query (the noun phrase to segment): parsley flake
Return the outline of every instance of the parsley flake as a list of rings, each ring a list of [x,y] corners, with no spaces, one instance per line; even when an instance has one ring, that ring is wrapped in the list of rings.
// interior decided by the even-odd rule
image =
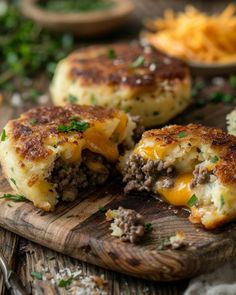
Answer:
[[[147,232],[151,232],[153,230],[153,226],[152,223],[145,223],[144,226],[145,231]]]
[[[17,186],[16,182],[14,178],[10,178],[10,181],[16,186]]]
[[[7,136],[6,133],[5,129],[3,129],[2,132],[1,137],[1,141],[5,141]]]
[[[92,105],[96,105],[97,104],[96,97],[92,94],[90,98],[90,100]]]
[[[183,138],[187,136],[187,133],[183,131],[179,133],[177,137],[179,138]]]
[[[231,75],[229,81],[232,88],[236,88],[236,75]]]
[[[31,276],[37,279],[38,280],[42,280],[43,276],[42,273],[34,271],[32,271],[31,274]]]
[[[223,195],[221,195],[220,198],[220,211],[222,209],[225,204],[225,201]]]
[[[198,200],[197,196],[194,194],[193,194],[189,200],[188,199],[187,205],[190,207],[194,206],[197,202]]]
[[[212,163],[216,163],[219,159],[218,156],[215,155],[211,160],[210,162]]]
[[[107,55],[109,59],[114,59],[118,56],[117,55],[114,49],[113,48],[109,48],[107,52]]]
[[[34,125],[38,123],[38,120],[35,118],[33,118],[28,122],[32,125]]]
[[[68,95],[68,100],[70,104],[75,104],[78,100],[78,99],[75,95],[71,94]]]
[[[142,66],[144,64],[145,60],[143,56],[139,56],[131,65],[132,68],[136,68]]]
[[[69,286],[72,282],[73,278],[74,277],[71,277],[67,279],[63,279],[58,282],[58,287],[62,288],[65,287]]]
[[[10,200],[14,202],[24,202],[28,200],[23,196],[21,195],[5,194],[1,197],[0,198],[1,199],[6,199]]]
[[[130,111],[131,107],[129,106],[124,106],[123,109],[124,112],[127,113]]]
[[[71,120],[70,125],[59,125],[58,128],[58,132],[68,132],[77,131],[82,132],[86,131],[89,127],[89,123],[84,121],[72,121]]]
[[[101,213],[105,213],[107,210],[104,208],[106,207],[100,206],[98,208]]]

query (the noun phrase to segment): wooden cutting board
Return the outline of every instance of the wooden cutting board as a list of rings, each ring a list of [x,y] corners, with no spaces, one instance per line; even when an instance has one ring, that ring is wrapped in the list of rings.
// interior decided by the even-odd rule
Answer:
[[[215,268],[236,255],[236,222],[214,231],[206,231],[200,226],[191,224],[188,220],[188,212],[182,209],[173,208],[149,195],[134,195],[124,196],[122,183],[118,180],[114,180],[103,186],[86,190],[80,195],[79,199],[71,203],[63,203],[59,205],[54,213],[46,213],[34,208],[30,202],[24,203],[15,203],[5,200],[0,200],[0,226],[35,242],[59,252],[102,267],[142,278],[163,281],[176,280],[194,276],[198,274]],[[101,205],[108,209],[115,209],[119,206],[134,209],[143,215],[146,221],[153,224],[153,231],[145,236],[142,242],[137,245],[122,242],[118,239],[111,236],[110,223],[105,220],[105,215],[98,210]],[[210,126],[225,128],[225,116],[234,106],[236,99],[233,104],[208,104],[200,108],[195,105],[191,106],[182,114],[171,122],[178,124],[186,124],[191,122],[200,123]],[[187,245],[184,249],[159,251],[160,246],[166,238],[174,235],[180,230],[185,232]],[[0,195],[11,190],[0,170]],[[209,85],[199,98],[204,98],[217,89],[211,89]]]
[[[148,279],[164,281],[173,280],[189,277],[215,268],[236,254],[236,224],[232,223],[224,228],[210,232],[205,230],[200,226],[195,226],[188,221],[188,212],[182,209],[176,209],[148,195],[136,195],[124,196],[121,182],[117,180],[98,188],[92,188],[83,192],[78,200],[71,203],[63,203],[59,205],[54,213],[46,213],[33,207],[30,202],[14,203],[4,199],[0,200],[0,226],[35,242],[54,250],[93,264],[127,274]],[[114,209],[121,205],[126,208],[132,208],[144,215],[146,221],[153,224],[153,231],[147,234],[141,243],[137,245],[122,242],[118,239],[111,236],[110,223],[106,221],[104,213],[99,211],[99,206]],[[177,250],[157,250],[158,246],[162,245],[164,240],[174,235],[179,230],[185,231],[187,247]],[[0,180],[0,189],[2,193],[11,191],[9,186],[1,173]]]

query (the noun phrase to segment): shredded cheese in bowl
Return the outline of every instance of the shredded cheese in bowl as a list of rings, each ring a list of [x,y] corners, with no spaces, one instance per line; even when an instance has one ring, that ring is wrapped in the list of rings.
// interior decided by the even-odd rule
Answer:
[[[151,31],[142,33],[145,40],[158,49],[165,52],[170,55],[192,63],[213,64],[223,64],[236,63],[236,5],[230,3],[221,14],[215,14],[210,16],[202,12],[191,6],[187,6],[184,12],[176,13],[171,10],[166,10],[163,19],[150,20],[146,21],[146,27]]]

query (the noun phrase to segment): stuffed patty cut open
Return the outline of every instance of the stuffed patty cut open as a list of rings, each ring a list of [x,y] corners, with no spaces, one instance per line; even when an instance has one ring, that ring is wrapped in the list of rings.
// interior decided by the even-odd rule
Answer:
[[[186,126],[181,126],[173,125],[160,129],[147,131],[143,134],[142,138],[131,153],[127,153],[122,159],[120,164],[126,185],[125,192],[134,191],[147,191],[153,193],[173,205],[189,207],[191,211],[190,221],[194,223],[201,223],[208,229],[212,229],[233,219],[236,217],[236,137],[227,134],[219,129],[207,127],[200,125],[191,124]]]
[[[13,189],[19,194],[24,196],[33,202],[35,206],[46,211],[52,211],[60,197],[64,200],[71,201],[78,197],[80,189],[89,186],[104,183],[113,169],[119,157],[119,148],[123,149],[134,146],[133,138],[137,135],[136,131],[139,129],[135,119],[133,119],[127,114],[121,111],[89,106],[68,105],[64,107],[44,107],[33,109],[21,115],[18,119],[9,121],[3,130],[0,145],[0,159],[3,171]]]

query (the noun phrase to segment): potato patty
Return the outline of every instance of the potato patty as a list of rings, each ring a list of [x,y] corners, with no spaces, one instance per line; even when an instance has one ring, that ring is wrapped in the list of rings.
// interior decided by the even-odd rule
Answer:
[[[236,137],[227,134],[219,129],[190,124],[191,125],[183,126],[172,125],[161,129],[151,130],[144,133],[140,141],[131,154],[127,154],[121,161],[121,168],[123,172],[127,192],[134,190],[142,191],[144,190],[159,195],[165,200],[173,205],[189,207],[191,210],[190,221],[197,223],[202,223],[206,228],[211,229],[229,221],[236,217]]]
[[[93,46],[76,51],[60,62],[57,67],[51,87],[52,98],[55,105],[64,105],[70,103],[92,105],[97,105],[105,107],[109,106],[130,112],[133,115],[139,115],[142,119],[145,126],[153,126],[159,124],[163,124],[182,111],[188,106],[191,100],[190,95],[191,81],[189,71],[186,65],[180,61],[169,57],[164,54],[149,47],[143,47],[137,44],[112,44],[105,46]]]
[[[120,145],[124,148],[130,147],[134,144],[133,139],[135,129],[137,125],[130,116],[121,111],[110,109],[105,109],[101,107],[70,105],[63,107],[42,107],[31,110],[21,115],[18,119],[9,121],[3,130],[0,145],[0,159],[4,173],[13,189],[33,202],[35,206],[47,211],[53,210],[59,196],[65,200],[72,200],[79,195],[79,190],[84,187],[104,183],[112,170],[111,168],[118,159]]]

